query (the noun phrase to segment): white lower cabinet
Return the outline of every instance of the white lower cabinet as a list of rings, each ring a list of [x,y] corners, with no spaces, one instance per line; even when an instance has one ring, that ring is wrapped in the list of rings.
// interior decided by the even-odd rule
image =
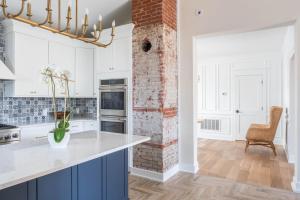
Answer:
[[[82,124],[84,124],[83,129],[86,131],[92,131],[94,130],[99,131],[99,122],[97,121],[86,121]]]
[[[21,128],[21,139],[23,140],[42,139],[46,137],[50,131],[54,129],[54,124],[39,124],[37,125],[30,125],[22,127]],[[99,129],[98,125],[98,121],[94,120],[75,120],[70,122],[70,132],[71,134],[78,133],[86,131],[98,131]]]

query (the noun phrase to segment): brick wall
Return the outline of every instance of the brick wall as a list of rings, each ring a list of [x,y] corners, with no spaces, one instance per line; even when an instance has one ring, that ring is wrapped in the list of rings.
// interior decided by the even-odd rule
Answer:
[[[176,17],[176,0],[133,0],[133,21],[136,25],[133,34],[133,107],[134,111],[133,118],[133,124],[134,134],[147,136],[151,137],[151,141],[138,146],[134,148],[134,167],[160,172],[164,172],[171,168],[178,163],[178,121],[177,117],[178,95],[177,46]],[[144,52],[142,46],[144,41],[150,41],[152,46],[148,52]]]
[[[133,22],[135,23],[136,27],[139,27],[154,24],[166,24],[170,27],[175,30],[177,29],[177,21],[176,0],[133,0],[132,3],[132,12]]]

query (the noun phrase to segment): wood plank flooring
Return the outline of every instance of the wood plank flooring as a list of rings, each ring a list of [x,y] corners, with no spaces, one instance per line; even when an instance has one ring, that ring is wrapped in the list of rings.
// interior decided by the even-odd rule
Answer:
[[[199,140],[198,151],[200,169],[198,173],[194,175],[180,172],[165,183],[160,183],[142,178],[133,176],[129,176],[129,192],[130,200],[257,200],[261,199],[268,200],[300,200],[300,195],[290,192],[290,185],[293,174],[293,166],[288,164],[284,153],[282,147],[277,147],[278,156],[274,157],[271,150],[263,147],[251,147],[245,155],[244,150],[244,142],[229,142],[210,140]]]
[[[248,183],[263,186],[267,186],[292,191],[291,185],[293,174],[293,165],[288,163],[283,148],[280,146],[276,146],[278,156],[274,156],[271,149],[260,146],[250,146],[246,154],[244,151],[245,143],[246,142],[240,141],[235,142],[212,140],[199,140],[198,147],[199,175],[213,176],[232,180],[243,183]]]

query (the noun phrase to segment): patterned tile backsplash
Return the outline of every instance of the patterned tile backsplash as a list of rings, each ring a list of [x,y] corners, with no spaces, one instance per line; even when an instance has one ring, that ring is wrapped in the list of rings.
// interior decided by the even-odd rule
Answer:
[[[2,114],[0,118],[0,123],[15,125],[22,125],[42,123],[53,122],[53,115],[49,114],[52,112],[52,98],[29,97],[31,98],[23,97],[25,98],[11,97],[3,97],[3,94],[1,99],[0,97],[0,110]],[[73,119],[97,119],[97,102],[96,98],[71,98],[71,105],[72,115]],[[64,105],[64,100],[63,98],[57,99],[58,111],[63,111]]]

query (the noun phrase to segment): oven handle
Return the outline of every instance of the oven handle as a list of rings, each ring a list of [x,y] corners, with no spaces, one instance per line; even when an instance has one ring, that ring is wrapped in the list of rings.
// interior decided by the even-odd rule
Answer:
[[[99,90],[109,91],[120,90],[127,90],[128,87],[126,86],[110,87],[105,87],[101,86],[100,85]]]
[[[119,122],[126,122],[127,120],[127,118],[112,116],[100,116],[100,121],[104,121]]]

